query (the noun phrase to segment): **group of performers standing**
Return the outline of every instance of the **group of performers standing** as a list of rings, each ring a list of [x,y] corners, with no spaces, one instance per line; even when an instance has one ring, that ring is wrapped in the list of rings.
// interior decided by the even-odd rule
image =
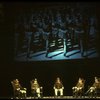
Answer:
[[[74,45],[77,44],[79,49],[80,49],[82,57],[87,55],[83,53],[88,50],[89,46],[89,43],[91,44],[93,43],[88,42],[92,39],[93,40],[94,38],[94,43],[95,43],[97,27],[97,23],[95,14],[89,14],[88,12],[87,14],[85,9],[77,9],[77,7],[63,6],[65,7],[59,8],[61,7],[55,8],[43,9],[38,11],[34,11],[30,14],[30,18],[26,13],[26,18],[25,15],[21,18],[19,16],[19,21],[16,22],[16,26],[15,31],[16,35],[15,38],[16,44],[15,48],[16,54],[18,53],[25,43],[26,43],[27,51],[27,57],[30,57],[31,51],[36,52],[40,50],[38,49],[45,50],[46,50],[46,57],[48,57],[48,53],[59,47],[59,45],[63,44],[64,56],[66,56],[66,54],[69,50],[69,42],[72,49],[74,50]],[[52,43],[54,43],[54,45],[52,48]]]

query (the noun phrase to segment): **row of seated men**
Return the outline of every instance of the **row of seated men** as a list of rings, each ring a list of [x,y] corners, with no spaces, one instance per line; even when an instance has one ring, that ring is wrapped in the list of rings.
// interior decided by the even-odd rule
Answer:
[[[14,97],[23,98],[25,98],[27,95],[27,89],[21,86],[21,85],[18,79],[16,79],[12,81],[11,82],[12,85],[13,87],[14,92],[13,90],[14,93]],[[42,87],[40,87],[38,82],[37,79],[33,79],[35,80],[30,81],[31,87],[31,93],[33,97],[37,97],[35,96],[40,97],[42,96]]]
[[[79,77],[78,81],[76,85],[72,87],[73,96],[77,97],[80,96],[80,97],[85,94],[88,94],[90,97],[95,96],[95,97],[99,95],[100,93],[100,79],[96,77],[95,76],[95,81],[91,87],[89,87],[89,89],[85,92],[87,93],[84,93],[84,89],[85,81],[84,79]],[[27,93],[27,89],[22,87],[20,84],[18,79],[16,79],[12,81],[11,82],[13,86],[14,92],[14,96],[20,98],[24,98],[28,95],[26,95]],[[39,97],[37,98],[43,97],[43,87],[40,86],[36,78],[34,80],[30,81],[31,85],[31,91],[32,97]],[[62,82],[60,78],[58,76],[55,82],[53,87],[54,91],[55,97],[60,96],[62,97],[64,95],[63,93],[64,87]]]

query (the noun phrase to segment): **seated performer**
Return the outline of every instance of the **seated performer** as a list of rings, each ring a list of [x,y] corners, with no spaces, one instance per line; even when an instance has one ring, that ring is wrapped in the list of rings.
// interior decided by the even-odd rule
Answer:
[[[38,82],[36,78],[34,79],[36,80],[33,80],[29,83],[31,83],[31,91],[33,96],[36,97],[34,96],[41,97],[42,89],[42,87],[40,87]]]
[[[86,93],[87,94],[89,94],[89,96],[95,96],[99,94],[100,94],[100,79],[96,77],[94,77],[95,81],[93,84]]]
[[[82,96],[83,91],[84,87],[84,81],[85,83],[84,79],[80,78],[79,77],[78,84],[77,82],[76,86],[72,87],[73,92],[73,96]]]
[[[14,93],[14,97],[21,97],[19,98],[23,97],[26,97],[26,88],[23,88],[20,84],[18,79],[14,79],[16,80],[11,81],[11,83],[13,87]]]
[[[58,96],[58,93],[60,93],[60,96],[63,96],[63,91],[64,87],[59,77],[58,76],[54,85],[54,88],[55,96]]]

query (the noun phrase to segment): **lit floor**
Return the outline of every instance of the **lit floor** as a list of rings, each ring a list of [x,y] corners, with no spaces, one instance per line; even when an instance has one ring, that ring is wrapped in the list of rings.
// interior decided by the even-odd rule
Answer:
[[[83,59],[86,57],[82,57],[81,54],[80,50],[76,49],[78,50],[74,50],[67,52],[66,56],[64,56],[64,52],[63,49],[59,49],[61,50],[57,50],[53,52],[50,52],[48,55],[48,57],[46,57],[46,51],[42,51],[34,53],[31,52],[30,57],[31,58],[27,58],[27,54],[25,53],[19,54],[15,59],[15,61],[41,61],[56,60],[60,60],[75,59]],[[87,51],[87,58],[93,58],[98,57],[98,54],[95,49],[90,49],[92,50]]]
[[[60,97],[59,95],[59,97],[49,96],[48,97],[44,97],[40,98],[36,97],[35,98],[33,97],[20,98],[22,99],[100,99],[100,97],[93,97],[85,96],[79,97],[67,96]],[[15,98],[11,98],[11,99],[15,99]],[[16,99],[20,99],[18,98],[16,98]]]

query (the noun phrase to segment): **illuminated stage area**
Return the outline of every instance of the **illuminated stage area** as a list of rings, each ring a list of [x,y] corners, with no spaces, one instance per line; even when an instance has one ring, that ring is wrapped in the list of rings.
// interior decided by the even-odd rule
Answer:
[[[81,50],[77,50],[69,51],[66,55],[65,57],[64,54],[63,50],[60,50],[52,52],[48,54],[48,57],[45,57],[46,53],[46,51],[43,51],[32,54],[30,54],[30,58],[27,58],[27,53],[24,53],[19,55],[14,59],[17,61],[42,61],[57,60],[63,60],[78,59],[93,58],[99,57],[98,56],[98,54],[95,49],[91,50],[87,52],[84,53],[87,53],[87,57],[82,57],[80,51]]]

